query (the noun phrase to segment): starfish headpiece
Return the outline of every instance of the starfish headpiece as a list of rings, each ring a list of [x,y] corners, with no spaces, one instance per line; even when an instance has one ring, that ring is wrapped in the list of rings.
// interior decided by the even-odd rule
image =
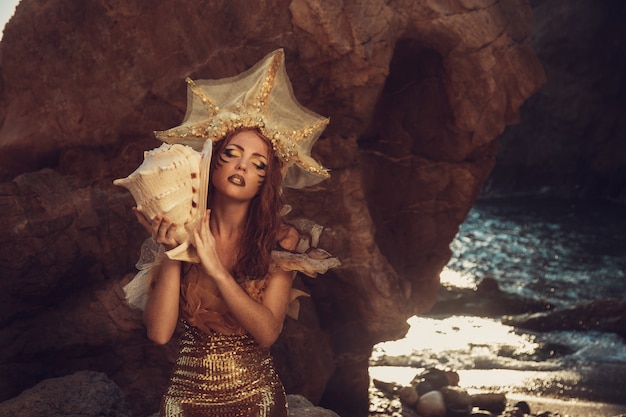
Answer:
[[[322,166],[310,156],[311,149],[330,120],[313,112],[300,104],[294,96],[292,86],[285,69],[284,52],[281,48],[268,55],[251,68],[237,76],[215,80],[186,80],[188,84],[188,99],[186,115],[181,125],[168,130],[155,132],[158,139],[171,144],[180,143],[201,151],[206,140],[218,142],[234,131],[242,129],[258,129],[270,142],[276,154],[283,163],[284,186],[292,188],[300,188],[316,184],[330,176],[327,169]]]

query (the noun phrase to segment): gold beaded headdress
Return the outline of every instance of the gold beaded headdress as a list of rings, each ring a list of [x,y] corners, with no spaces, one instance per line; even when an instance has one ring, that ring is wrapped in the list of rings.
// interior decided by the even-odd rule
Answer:
[[[277,49],[251,68],[237,76],[215,80],[186,80],[188,84],[188,95],[187,112],[181,125],[165,131],[154,132],[158,139],[168,143],[180,143],[188,145],[197,150],[201,150],[205,141],[210,139],[214,142],[224,139],[228,134],[240,129],[256,128],[269,140],[276,154],[283,162],[284,186],[292,188],[300,188],[316,184],[329,177],[328,171],[310,156],[311,149],[330,120],[303,107],[294,96],[291,83],[285,69],[283,49]]]

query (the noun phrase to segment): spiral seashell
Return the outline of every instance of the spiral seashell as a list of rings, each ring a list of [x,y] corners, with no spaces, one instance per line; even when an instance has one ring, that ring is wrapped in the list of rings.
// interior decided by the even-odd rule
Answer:
[[[203,214],[206,210],[210,161],[212,149],[212,143],[209,139],[204,145],[202,153],[196,151],[189,146],[178,144],[170,145],[165,143],[159,147],[144,153],[144,161],[135,171],[125,178],[114,180],[114,184],[126,188],[132,195],[136,203],[137,209],[151,222],[158,215],[167,216],[171,222],[175,223],[179,226],[176,231],[175,238],[178,242],[182,242],[180,246],[167,252],[168,258],[193,262],[199,261],[190,240],[193,235],[193,231],[199,224]]]

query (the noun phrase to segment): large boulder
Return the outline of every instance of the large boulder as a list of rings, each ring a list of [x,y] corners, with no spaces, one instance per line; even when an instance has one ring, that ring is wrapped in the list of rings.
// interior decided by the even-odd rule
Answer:
[[[273,351],[288,392],[301,393],[346,415],[366,415],[368,404],[368,360],[374,343],[401,337],[407,329],[406,317],[428,310],[436,300],[439,273],[450,258],[449,245],[493,167],[498,135],[518,119],[519,106],[544,83],[544,73],[528,42],[530,9],[526,0],[469,0],[454,2],[427,0],[365,0],[354,3],[337,0],[212,1],[184,0],[96,0],[92,1],[33,0],[21,2],[5,30],[0,51],[0,224],[5,232],[0,236],[0,323],[2,334],[0,374],[16,376],[0,381],[1,399],[8,399],[41,379],[87,368],[105,372],[124,390],[134,414],[143,415],[153,410],[167,380],[177,340],[164,348],[152,346],[144,337],[140,314],[124,304],[120,287],[131,278],[143,234],[130,209],[133,203],[128,192],[111,184],[113,179],[127,175],[141,163],[143,151],[159,145],[150,132],[179,125],[186,109],[185,77],[212,78],[231,76],[251,66],[269,52],[283,46],[296,97],[306,106],[332,119],[330,125],[312,153],[332,170],[332,178],[313,188],[286,193],[295,215],[308,217],[327,227],[320,244],[342,260],[342,266],[314,280],[302,277],[297,284],[311,295],[297,323],[289,323]]]
[[[98,417],[102,416],[117,417],[131,417],[131,413],[126,406],[123,391],[103,373],[88,371],[81,371],[70,375],[44,380],[33,387],[24,391],[18,396],[7,401],[0,403],[0,417],[26,416],[31,417],[64,417],[68,416],[83,417]]]

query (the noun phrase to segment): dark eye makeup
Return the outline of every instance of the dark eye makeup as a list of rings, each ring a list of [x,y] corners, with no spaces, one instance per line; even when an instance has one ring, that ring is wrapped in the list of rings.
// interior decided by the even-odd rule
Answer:
[[[227,158],[239,157],[243,154],[243,149],[238,146],[234,145],[230,145],[223,150],[219,158],[223,162],[227,162]],[[258,158],[258,160],[253,160],[251,163],[259,170],[263,170],[263,171],[267,169],[267,164]]]

